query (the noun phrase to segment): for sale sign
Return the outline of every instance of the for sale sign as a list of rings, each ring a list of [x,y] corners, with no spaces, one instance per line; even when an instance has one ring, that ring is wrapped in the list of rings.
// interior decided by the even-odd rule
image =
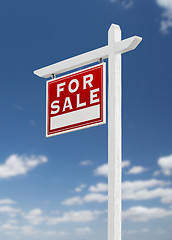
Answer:
[[[106,123],[106,63],[103,63],[68,75],[47,81],[46,92],[46,117],[47,121],[46,126],[46,135],[47,137],[77,130],[94,126],[99,125]]]

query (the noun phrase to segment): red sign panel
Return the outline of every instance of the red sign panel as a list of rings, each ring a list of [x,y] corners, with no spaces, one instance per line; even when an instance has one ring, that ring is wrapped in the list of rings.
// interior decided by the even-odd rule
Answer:
[[[106,63],[101,63],[101,64],[55,79],[47,81],[46,92],[47,92],[46,97],[46,117],[47,121],[46,126],[46,135],[47,137],[85,128],[106,123],[106,82]]]

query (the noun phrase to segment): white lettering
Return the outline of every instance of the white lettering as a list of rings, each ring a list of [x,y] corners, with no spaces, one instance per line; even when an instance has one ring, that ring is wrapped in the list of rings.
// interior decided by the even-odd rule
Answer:
[[[59,104],[59,100],[55,100],[57,101],[53,101],[51,104],[51,108],[53,109],[57,109],[53,111],[54,110],[51,110],[51,114],[57,114],[59,112],[60,108],[61,107],[57,104]]]
[[[64,82],[62,83],[57,84],[57,97],[60,97],[60,92],[64,91],[64,88],[61,86],[63,86],[67,83]]]
[[[69,92],[73,93],[77,91],[79,87],[79,81],[76,79],[72,79],[74,80],[71,80],[68,87],[69,91]],[[73,90],[71,87],[72,83],[75,83],[76,85],[76,86]]]
[[[63,109],[63,113],[67,107],[68,108],[71,110],[72,108],[73,110],[71,102],[70,97],[66,97],[65,100],[64,106]]]
[[[97,93],[95,92],[99,92],[99,88],[95,89],[90,91],[90,104],[93,104],[99,102],[100,100],[101,99],[97,98]],[[96,98],[98,99],[93,99]],[[94,95],[94,93],[95,93],[95,94]]]
[[[83,84],[83,89],[86,89],[86,85],[88,84],[90,88],[93,87],[92,83],[91,83],[93,79],[93,75],[91,74],[87,75],[82,78],[84,79]]]
[[[77,108],[81,107],[86,105],[86,102],[80,103],[80,94],[77,94]]]

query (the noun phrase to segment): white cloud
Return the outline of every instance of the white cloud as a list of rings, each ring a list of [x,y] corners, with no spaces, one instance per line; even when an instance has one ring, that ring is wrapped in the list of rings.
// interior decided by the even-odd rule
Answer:
[[[135,234],[139,231],[132,229],[130,230],[129,231],[128,229],[127,234]]]
[[[171,28],[172,26],[172,0],[156,0],[156,2],[159,6],[159,7],[163,8],[163,11],[161,23],[161,32],[163,33],[167,33],[169,32],[169,28]]]
[[[161,32],[165,34],[169,33],[169,30],[172,26],[172,0],[155,0],[155,1],[159,7],[163,9],[163,11],[161,21],[161,29],[160,27]],[[114,3],[118,3],[122,5],[124,9],[128,9],[132,7],[134,4],[134,0],[110,0],[110,2]]]
[[[98,167],[94,170],[94,175],[96,175],[108,177],[108,164],[104,164]],[[128,160],[124,160],[126,161],[122,161],[122,168],[124,168],[130,166],[130,161]]]
[[[151,180],[133,181],[127,181],[122,183],[122,199],[125,200],[146,200],[158,198],[160,199],[162,203],[172,204],[172,188],[164,188],[172,184],[168,181],[164,181],[155,179],[149,179]],[[108,192],[108,184],[106,183],[98,183],[95,185],[93,185],[89,187],[89,191],[93,193],[91,194],[87,194],[82,200],[80,197],[78,201],[81,201],[82,203],[87,202],[97,202],[99,203],[107,201],[107,195],[99,194],[96,193],[104,192]]]
[[[156,234],[158,235],[162,235],[166,234],[166,231],[162,229],[157,229]]]
[[[167,186],[171,183],[170,182],[153,179],[149,179],[151,180],[141,181],[134,181],[132,182],[128,181],[123,183],[122,186],[122,196],[123,200],[146,200],[151,199],[160,198],[161,202],[164,203],[172,203],[172,189],[170,188],[161,188]],[[159,188],[151,189],[153,187],[157,187]]]
[[[150,232],[150,229],[148,228],[144,228],[140,230],[142,231],[140,232],[146,233]]]
[[[9,219],[8,224],[17,224],[19,222],[15,219]]]
[[[7,223],[0,226],[1,231],[2,230],[17,230],[20,228],[18,226],[10,224],[11,223]]]
[[[122,196],[123,200],[146,200],[151,199],[160,198],[161,202],[164,203],[172,203],[172,189],[170,188],[161,188],[170,185],[170,183],[171,182],[154,179],[149,179],[151,180],[137,181],[127,181],[122,183]],[[103,192],[107,192],[108,190],[108,184],[104,183],[97,183],[97,185],[93,186],[95,185],[90,186],[89,191],[94,193]],[[98,196],[90,195],[89,199],[91,200],[95,199],[95,201],[99,202],[103,202],[107,200],[107,196],[106,195],[102,195]],[[86,201],[86,198],[82,199]],[[154,189],[151,188],[156,188]]]
[[[0,199],[0,205],[4,205],[5,204],[6,205],[15,204],[16,202],[10,199]]]
[[[121,3],[124,8],[127,9],[133,6],[134,2],[134,0],[109,0],[113,3]]]
[[[53,231],[47,231],[42,234],[44,234],[49,237],[57,236],[58,237],[63,237],[68,235],[68,233],[63,231],[59,232]]]
[[[9,219],[5,224],[4,220],[2,223],[4,224],[0,225],[0,231],[2,231],[6,233],[7,232],[8,233],[10,231],[16,231],[20,229],[20,227],[16,225],[17,223],[17,221],[13,219]]]
[[[78,192],[82,192],[83,189],[86,188],[86,184],[81,184],[80,186],[75,188],[75,191]]]
[[[153,172],[153,176],[155,176],[155,177],[160,175],[161,171],[157,171],[159,170]]]
[[[34,228],[33,226],[29,226],[25,225],[27,226],[21,226],[21,230],[22,234],[27,235],[33,235],[37,233],[37,232]]]
[[[62,231],[58,233],[58,236],[63,237],[68,235],[68,232]]]
[[[70,198],[63,201],[62,204],[65,205],[71,206],[72,205],[79,205],[83,204],[83,200],[79,197],[72,197],[74,198]]]
[[[162,203],[172,203],[172,189],[168,189],[159,188],[152,190],[142,189],[144,190],[139,190],[130,194],[126,193],[128,194],[124,196],[123,199],[132,200],[146,200],[151,199],[160,198]]]
[[[42,223],[45,219],[42,214],[42,210],[38,208],[36,209],[31,210],[27,215],[26,213],[24,217],[30,224],[34,225],[38,225]]]
[[[163,189],[161,193],[161,202],[163,203],[172,204],[172,189]]]
[[[7,235],[21,236],[21,234],[24,235],[34,235],[38,233],[39,231],[34,228],[31,226],[24,225],[20,224],[21,225],[17,225],[11,224],[10,222],[5,224],[4,224],[0,226],[0,230]]]
[[[152,220],[156,219],[160,219],[172,216],[172,212],[171,210],[167,210],[162,208],[148,208],[141,206],[135,206],[137,207],[132,207],[127,210],[123,211],[123,217],[124,221],[126,219],[130,221],[139,222],[143,222]]]
[[[77,228],[75,231],[77,236],[78,235],[85,235],[91,232],[91,229],[88,227],[84,227],[86,228]]]
[[[128,172],[128,174],[138,174],[142,173],[147,170],[147,169],[141,166],[135,166],[131,168]]]
[[[102,176],[106,176],[107,178],[108,174],[108,164],[104,164],[98,167],[98,168],[94,170],[94,174],[97,175]]]
[[[55,225],[60,223],[75,222],[90,222],[94,220],[98,217],[99,217],[102,212],[98,211],[82,210],[84,211],[72,211],[64,213],[64,215],[60,217],[50,217],[47,219],[47,223],[50,225]]]
[[[109,196],[97,193],[90,193],[86,195],[83,198],[77,197],[70,198],[63,201],[62,204],[65,205],[71,206],[74,205],[80,205],[86,202],[94,202],[101,203],[107,201],[108,197]]]
[[[43,233],[45,234],[45,235],[49,237],[56,236],[59,234],[55,231],[47,231]]]
[[[123,0],[122,2],[122,6],[126,9],[128,9],[134,5],[134,0]]]
[[[80,165],[83,166],[89,166],[93,165],[93,162],[91,160],[88,160],[80,162]]]
[[[123,182],[122,187],[123,191],[124,191],[128,192],[127,191],[131,192],[136,191],[142,189],[154,187],[159,186],[167,186],[171,183],[169,181],[165,181],[154,179],[149,179],[151,180],[130,181]]]
[[[164,175],[168,176],[172,175],[172,155],[170,155],[168,156],[160,157],[158,160],[158,164],[161,168]]]
[[[157,4],[161,7],[167,9],[172,9],[172,0],[156,0]]]
[[[103,194],[95,193],[91,193],[89,194],[88,194],[82,199],[86,202],[96,202],[100,203],[104,202],[108,200],[108,196]]]
[[[89,187],[89,191],[92,192],[107,192],[108,190],[108,184],[104,183],[97,183],[96,187],[95,185],[94,187],[93,185]]]
[[[46,163],[48,161],[46,157],[44,156],[33,156],[29,157],[25,156],[19,156],[15,154],[14,154],[7,158],[4,164],[0,164],[0,178],[4,178],[4,179],[19,175],[23,175],[27,173],[30,170],[34,168],[40,164]]]
[[[21,210],[17,208],[14,208],[10,206],[0,206],[0,214],[6,214],[10,216],[11,217],[17,216],[16,215],[16,214],[21,213]]]
[[[131,163],[129,160],[126,160],[122,161],[122,168],[129,167]]]

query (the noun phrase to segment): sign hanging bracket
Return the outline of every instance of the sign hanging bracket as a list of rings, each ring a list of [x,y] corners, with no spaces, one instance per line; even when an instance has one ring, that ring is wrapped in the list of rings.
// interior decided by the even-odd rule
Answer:
[[[51,76],[52,79],[55,79],[56,77],[55,73],[54,75],[53,73]]]
[[[100,57],[99,62],[99,63],[103,63],[104,62],[102,57],[101,59]]]

